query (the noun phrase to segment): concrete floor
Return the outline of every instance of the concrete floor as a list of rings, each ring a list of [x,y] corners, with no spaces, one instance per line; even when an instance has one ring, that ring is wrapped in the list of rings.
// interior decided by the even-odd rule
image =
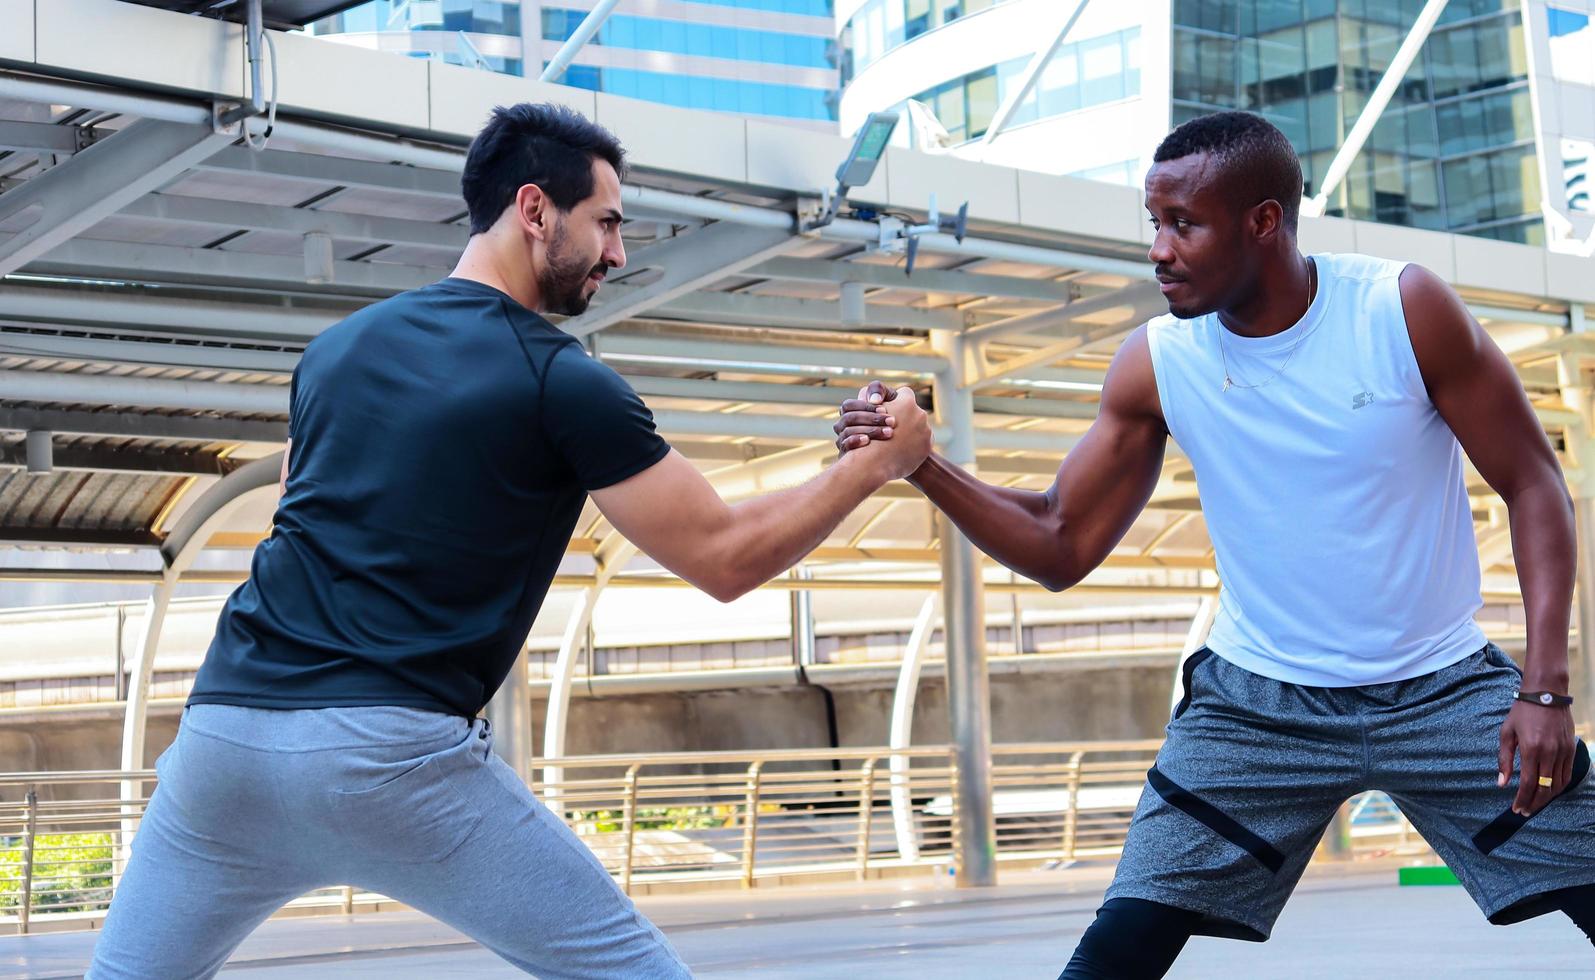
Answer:
[[[1055,978],[1096,906],[1110,870],[1102,866],[1055,872],[1008,873],[997,890],[964,891],[938,889],[924,881],[645,898],[639,904],[666,931],[699,976],[856,980],[862,971],[875,978]],[[1397,888],[1393,867],[1349,873],[1315,873],[1302,885],[1267,945],[1194,939],[1171,976],[1183,978],[1314,978],[1380,976],[1442,977],[1595,976],[1595,952],[1570,923],[1555,915],[1503,930],[1488,926],[1459,887]],[[509,978],[523,975],[452,930],[417,914],[402,912],[274,920],[263,926],[239,950],[221,976],[247,980],[303,980],[307,978]],[[93,932],[0,938],[0,977],[39,980],[80,976],[93,945]]]

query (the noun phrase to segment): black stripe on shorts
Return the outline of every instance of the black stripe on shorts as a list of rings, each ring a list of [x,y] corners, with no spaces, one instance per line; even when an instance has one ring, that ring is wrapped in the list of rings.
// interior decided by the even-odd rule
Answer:
[[[1249,853],[1272,872],[1277,874],[1284,865],[1285,857],[1279,850],[1212,805],[1172,781],[1154,766],[1148,773],[1148,782],[1164,801],[1195,819],[1222,837]]]
[[[1487,855],[1505,843],[1531,819],[1509,809],[1473,836],[1473,842],[1480,852]],[[1577,742],[1571,782],[1546,805],[1548,806],[1561,796],[1578,786],[1587,776],[1591,767],[1591,759],[1586,746],[1581,740]]]

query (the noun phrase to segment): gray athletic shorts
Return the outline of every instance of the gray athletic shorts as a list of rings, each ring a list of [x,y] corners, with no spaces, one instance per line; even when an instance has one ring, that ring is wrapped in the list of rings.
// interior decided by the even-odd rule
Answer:
[[[1350,797],[1367,790],[1385,791],[1448,865],[1492,923],[1509,924],[1554,910],[1545,893],[1595,882],[1595,787],[1588,750],[1578,743],[1571,787],[1529,819],[1509,810],[1518,785],[1496,786],[1500,730],[1521,675],[1509,656],[1492,644],[1455,664],[1411,681],[1347,688],[1299,686],[1261,677],[1202,649],[1186,662],[1183,695],[1142,795],[1108,898],[1137,898],[1202,913],[1198,933],[1264,941],[1337,808]]]

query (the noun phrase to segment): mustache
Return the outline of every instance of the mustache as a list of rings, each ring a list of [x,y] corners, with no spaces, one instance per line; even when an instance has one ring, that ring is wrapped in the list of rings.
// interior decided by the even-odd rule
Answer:
[[[589,276],[598,275],[596,276],[606,277],[611,267],[607,262],[600,262],[593,267],[587,274]]]

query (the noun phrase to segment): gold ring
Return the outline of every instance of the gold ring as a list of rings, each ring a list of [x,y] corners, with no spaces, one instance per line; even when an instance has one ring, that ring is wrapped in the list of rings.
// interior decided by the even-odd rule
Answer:
[[[1551,787],[1554,783],[1553,778],[1548,776],[1540,776],[1538,779],[1538,785],[1542,787]]]

